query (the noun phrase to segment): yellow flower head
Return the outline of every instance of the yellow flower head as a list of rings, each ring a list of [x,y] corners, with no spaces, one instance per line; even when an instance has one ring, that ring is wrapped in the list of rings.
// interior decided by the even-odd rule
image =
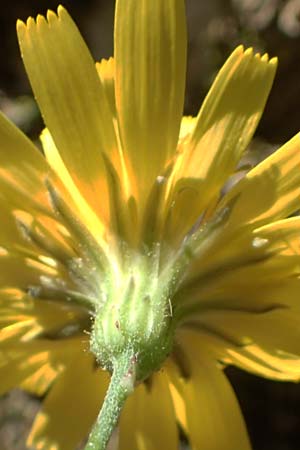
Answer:
[[[119,421],[119,450],[178,449],[178,424],[195,450],[249,450],[250,446],[237,401],[222,370],[229,363],[259,375],[278,380],[300,380],[299,310],[300,274],[299,243],[300,217],[291,215],[299,209],[300,183],[300,138],[298,134],[264,162],[260,163],[230,189],[227,180],[233,175],[253,135],[267,99],[278,62],[238,46],[221,69],[196,118],[182,118],[186,67],[186,32],[183,0],[117,0],[113,58],[95,64],[73,21],[64,8],[16,25],[23,60],[46,127],[41,136],[44,155],[11,123],[0,115],[0,251],[1,315],[0,394],[16,386],[46,397],[28,438],[28,446],[41,450],[73,450],[86,438],[102,404],[109,381],[109,372],[113,373],[110,389],[85,449],[104,449],[121,407],[129,395]]]

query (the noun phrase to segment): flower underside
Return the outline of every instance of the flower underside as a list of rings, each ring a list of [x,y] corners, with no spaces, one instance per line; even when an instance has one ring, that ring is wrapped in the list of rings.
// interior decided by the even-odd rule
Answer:
[[[250,450],[250,444],[235,396],[221,369],[229,363],[267,378],[297,381],[300,377],[299,323],[300,221],[298,216],[300,188],[300,139],[298,134],[267,159],[250,170],[243,167],[243,159],[265,106],[277,65],[276,59],[237,47],[220,70],[196,118],[182,117],[186,66],[186,32],[183,0],[117,0],[113,58],[95,64],[73,21],[64,8],[16,24],[22,57],[46,126],[41,135],[43,155],[17,128],[0,115],[0,204],[2,215],[0,242],[1,319],[0,394],[16,386],[46,398],[29,437],[28,446],[38,449],[74,450],[96,422],[85,449],[104,449],[124,405],[119,424],[119,450],[178,449],[179,427],[195,450]]]

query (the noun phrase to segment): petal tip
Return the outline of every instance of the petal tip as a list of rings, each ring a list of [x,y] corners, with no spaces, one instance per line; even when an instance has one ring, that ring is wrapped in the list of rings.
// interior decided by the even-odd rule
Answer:
[[[57,14],[59,19],[63,19],[67,17],[69,17],[69,15],[66,9],[61,5],[59,5],[57,9]]]
[[[52,22],[57,20],[57,16],[55,12],[49,9],[48,11],[47,9],[47,20],[50,25],[51,23]]]
[[[30,16],[30,18],[29,16],[26,22],[26,28],[29,29],[34,26],[35,26],[35,20],[34,18]]]
[[[250,55],[248,56],[253,56],[253,47],[251,47],[247,48],[244,52],[244,55],[246,56]]]
[[[261,58],[262,61],[265,62],[269,62],[269,57],[268,53],[265,53]]]
[[[269,60],[269,64],[274,66],[276,68],[278,64],[278,59],[277,57],[273,57]]]
[[[45,17],[43,15],[39,14],[38,14],[36,18],[36,24],[38,27],[42,25],[40,24],[44,24],[46,21]]]
[[[235,55],[237,57],[243,55],[244,51],[244,47],[241,43],[241,45],[239,45],[233,50],[231,55]]]
[[[16,23],[16,28],[18,36],[19,35],[23,35],[26,31],[26,24],[20,19],[18,19]]]

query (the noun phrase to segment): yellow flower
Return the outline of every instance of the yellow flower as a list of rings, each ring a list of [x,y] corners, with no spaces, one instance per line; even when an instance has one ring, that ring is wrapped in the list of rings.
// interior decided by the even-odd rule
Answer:
[[[41,137],[45,156],[8,120],[0,116],[0,245],[1,319],[0,394],[16,386],[46,397],[28,438],[28,445],[39,450],[73,450],[86,438],[100,408],[109,382],[108,371],[122,372],[115,387],[123,392],[115,413],[135,385],[135,390],[126,402],[119,423],[119,450],[178,449],[178,424],[195,450],[248,450],[250,446],[238,403],[222,370],[229,363],[270,379],[295,381],[300,379],[299,309],[300,273],[299,243],[300,217],[291,215],[299,209],[300,181],[300,139],[297,135],[228,190],[222,188],[234,172],[255,130],[271,88],[277,61],[238,46],[221,69],[196,118],[182,118],[186,65],[186,36],[183,0],[116,0],[115,57],[94,65],[91,55],[67,12],[60,6],[57,13],[18,23],[18,34],[23,60],[46,126]]]

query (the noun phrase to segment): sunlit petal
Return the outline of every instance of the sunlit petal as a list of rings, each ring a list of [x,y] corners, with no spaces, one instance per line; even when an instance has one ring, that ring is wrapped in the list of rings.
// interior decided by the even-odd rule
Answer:
[[[143,202],[157,176],[161,175],[166,165],[170,160],[176,148],[182,114],[185,83],[186,59],[186,37],[184,4],[183,0],[153,0],[149,2],[143,0],[139,2],[129,0],[125,1],[118,1],[116,7],[115,47],[116,79],[116,102],[122,143],[124,148],[125,156],[130,162],[138,189],[139,207],[143,207]]]

